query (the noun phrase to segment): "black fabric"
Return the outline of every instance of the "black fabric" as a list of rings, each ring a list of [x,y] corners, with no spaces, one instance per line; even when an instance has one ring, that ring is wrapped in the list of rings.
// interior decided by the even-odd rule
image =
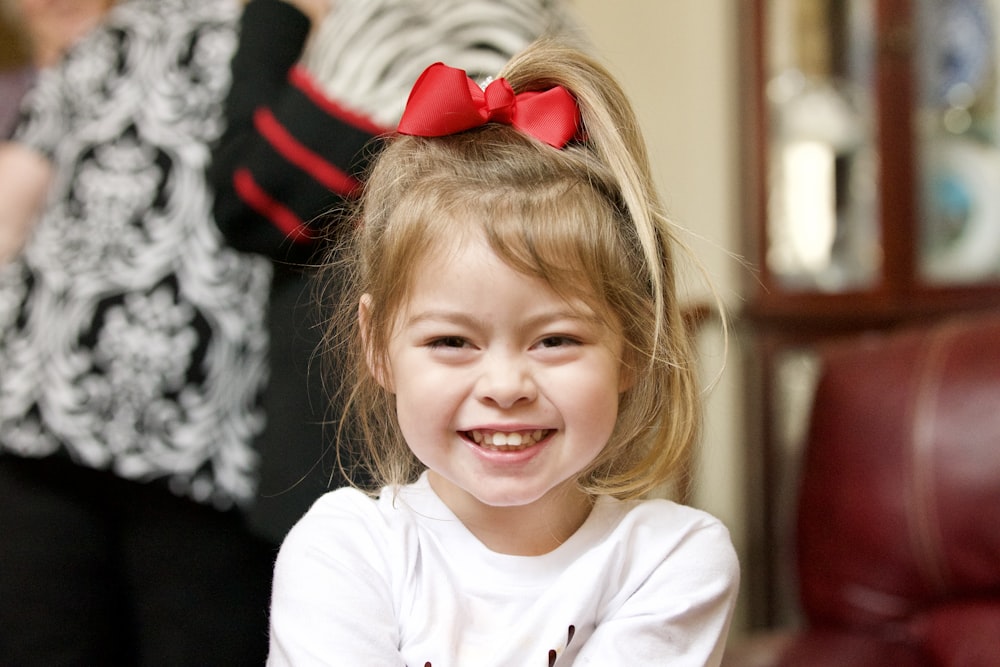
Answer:
[[[338,415],[328,402],[321,375],[322,365],[313,352],[319,344],[321,335],[316,312],[303,286],[308,283],[304,277],[285,274],[275,280],[269,312],[269,329],[274,337],[270,362],[273,371],[263,400],[268,423],[258,442],[262,458],[261,482],[256,503],[248,512],[247,519],[253,530],[275,543],[279,543],[287,531],[323,492],[344,485],[330,450],[331,435],[334,425],[325,426],[325,421]]]
[[[293,131],[296,139],[342,170],[358,179],[363,177],[373,154],[365,149],[372,142],[373,133],[367,129],[357,127],[342,119],[327,107],[318,106],[301,88],[292,86],[274,104],[273,112],[283,126]]]
[[[249,534],[237,514],[221,512],[175,496],[156,486],[128,482],[114,475],[55,459],[34,460],[2,455],[0,459],[0,560],[0,666],[34,667],[125,665],[147,666],[216,665],[263,665],[267,648],[267,613],[274,548]],[[11,535],[33,536],[29,539],[7,539]]]
[[[326,105],[319,103],[290,82],[289,73],[297,61],[309,32],[308,19],[290,4],[276,0],[254,0],[247,5],[242,19],[240,43],[232,65],[233,83],[226,101],[227,128],[214,154],[209,175],[215,187],[214,213],[217,224],[229,243],[237,249],[262,254],[283,262],[304,263],[311,253],[307,246],[294,243],[266,217],[246,205],[234,188],[233,177],[238,169],[247,169],[269,197],[292,211],[321,237],[332,218],[323,214],[339,205],[349,193],[333,191],[284,157],[254,127],[254,112],[268,110],[294,140],[344,173],[360,179],[369,164],[370,152],[366,148],[375,135],[337,116]]]
[[[375,135],[333,114],[329,105],[310,97],[290,81],[289,74],[297,61],[308,35],[308,21],[290,4],[276,0],[251,0],[242,17],[240,43],[233,61],[233,82],[226,106],[227,129],[214,155],[210,176],[216,191],[214,212],[219,228],[232,246],[275,259],[268,319],[270,342],[270,379],[262,397],[268,426],[255,443],[261,453],[260,488],[255,503],[247,509],[247,524],[259,535],[277,544],[320,494],[344,484],[331,449],[333,427],[324,427],[324,422],[341,416],[322,387],[321,364],[313,358],[321,333],[317,325],[319,308],[314,299],[314,273],[307,267],[324,252],[322,243],[294,243],[266,217],[253,210],[234,190],[233,177],[238,169],[248,170],[272,199],[290,209],[320,237],[335,233],[338,216],[327,214],[341,204],[349,193],[332,191],[296,165],[290,163],[254,128],[253,115],[259,108],[269,111],[295,140],[342,171],[361,179],[371,154],[366,148]]]

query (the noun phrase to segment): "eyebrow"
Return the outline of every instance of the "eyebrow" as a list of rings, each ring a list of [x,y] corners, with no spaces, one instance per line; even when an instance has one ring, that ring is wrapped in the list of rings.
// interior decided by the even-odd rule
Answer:
[[[477,329],[486,328],[486,323],[461,311],[431,309],[417,313],[406,319],[403,324],[405,328],[427,323],[447,323]],[[558,321],[568,320],[590,325],[605,326],[604,322],[595,314],[587,313],[571,310],[559,310],[551,312],[545,312],[528,319],[521,328],[528,329],[545,326]]]

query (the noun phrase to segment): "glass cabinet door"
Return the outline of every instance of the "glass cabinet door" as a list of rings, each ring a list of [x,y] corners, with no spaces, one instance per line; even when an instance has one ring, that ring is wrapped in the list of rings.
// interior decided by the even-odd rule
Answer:
[[[747,57],[740,61],[746,99],[743,114],[745,243],[752,270],[744,284],[746,304],[741,314],[748,331],[745,354],[748,482],[748,600],[751,617],[767,626],[787,621],[796,611],[794,571],[786,557],[793,542],[789,519],[797,483],[797,458],[808,405],[803,402],[815,377],[815,348],[847,334],[898,328],[967,312],[1000,309],[1000,0],[744,0],[742,16]]]
[[[1000,98],[998,44],[1000,29],[1000,0],[919,0],[915,5],[920,48],[915,52],[918,90],[916,114],[916,146],[920,176],[919,182],[917,268],[920,279],[930,286],[955,286],[1000,281]]]
[[[767,0],[764,74],[769,143],[765,265],[782,291],[841,292],[869,288],[879,280],[882,261],[878,220],[878,154],[875,137],[874,30],[874,0]]]

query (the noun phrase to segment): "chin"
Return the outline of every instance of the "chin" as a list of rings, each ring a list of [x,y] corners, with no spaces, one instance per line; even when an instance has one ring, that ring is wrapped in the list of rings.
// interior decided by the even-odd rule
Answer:
[[[485,505],[498,508],[509,508],[530,506],[551,497],[555,494],[565,492],[565,490],[574,488],[572,480],[543,488],[499,488],[491,490],[482,489],[472,494],[477,500]]]
[[[491,507],[500,508],[511,508],[528,506],[534,504],[545,496],[531,495],[497,494],[492,496],[488,496],[480,494],[475,496],[478,501],[483,504]]]

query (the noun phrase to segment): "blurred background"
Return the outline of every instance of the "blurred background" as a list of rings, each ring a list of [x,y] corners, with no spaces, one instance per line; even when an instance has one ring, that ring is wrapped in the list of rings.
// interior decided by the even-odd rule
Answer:
[[[1000,55],[1000,2],[989,0],[704,0],[605,2],[574,0],[591,36],[637,104],[657,178],[672,218],[691,233],[691,243],[732,318],[728,353],[710,320],[701,329],[705,381],[712,383],[705,440],[694,464],[689,501],[718,515],[729,525],[743,560],[744,586],[733,636],[802,623],[794,564],[794,517],[799,466],[818,374],[820,346],[842,338],[932,323],[960,313],[996,310],[1000,303]],[[692,306],[711,302],[703,286],[692,276],[689,298]]]
[[[743,562],[743,591],[734,628],[735,639],[754,630],[796,622],[798,614],[791,563],[790,529],[798,462],[818,369],[815,345],[831,339],[938,319],[960,312],[996,309],[1000,303],[1000,103],[998,44],[1000,2],[990,0],[572,0],[574,9],[600,54],[624,84],[638,110],[660,189],[672,218],[687,231],[687,239],[731,319],[728,341],[719,332],[714,296],[693,262],[685,276],[687,300],[698,322],[709,407],[706,434],[687,485],[673,492],[720,517],[730,528]],[[0,25],[0,66],[14,68],[24,56],[15,33]]]

